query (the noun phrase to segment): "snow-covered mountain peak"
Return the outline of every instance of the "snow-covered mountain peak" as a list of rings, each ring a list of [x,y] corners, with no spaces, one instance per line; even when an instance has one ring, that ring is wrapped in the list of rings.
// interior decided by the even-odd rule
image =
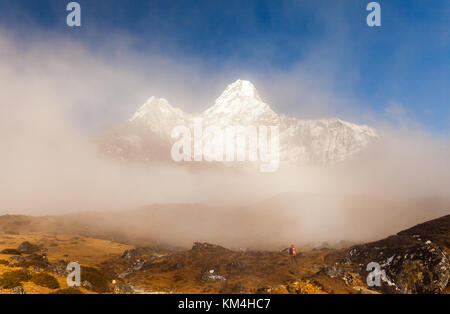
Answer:
[[[143,125],[148,129],[162,137],[167,138],[170,134],[173,125],[181,124],[185,124],[185,120],[188,115],[184,114],[182,110],[172,107],[166,99],[152,96],[144,103],[128,121],[135,125]]]
[[[153,97],[149,98],[121,128],[119,133],[116,129],[104,143],[105,151],[112,152],[125,159],[131,155],[146,161],[156,158],[154,152],[164,146],[164,152],[169,155],[167,147],[174,141],[170,134],[175,126],[183,126],[192,128],[195,118],[201,118],[204,127],[212,125],[223,127],[236,125],[255,126],[279,126],[280,150],[280,159],[282,163],[302,165],[311,164],[319,164],[326,165],[344,161],[356,154],[372,143],[377,142],[380,138],[375,130],[369,126],[355,124],[335,118],[329,118],[314,120],[305,120],[276,114],[260,97],[256,89],[250,81],[238,80],[230,84],[210,108],[200,114],[189,114],[171,106],[166,99]]]
[[[219,119],[228,122],[240,120],[257,119],[262,116],[273,118],[277,116],[272,110],[269,105],[263,102],[254,85],[249,81],[239,79],[228,86],[215,102],[215,104],[204,112],[203,116],[214,120]]]
[[[250,81],[238,79],[238,80],[233,83],[228,85],[224,92],[221,95],[218,100],[233,99],[231,98],[240,97],[247,97],[254,98],[257,100],[262,101],[255,87]]]
[[[130,120],[131,121],[142,119],[147,119],[152,116],[161,117],[168,117],[175,116],[182,117],[183,113],[180,109],[172,107],[166,99],[162,98],[157,98],[152,96],[139,108]]]

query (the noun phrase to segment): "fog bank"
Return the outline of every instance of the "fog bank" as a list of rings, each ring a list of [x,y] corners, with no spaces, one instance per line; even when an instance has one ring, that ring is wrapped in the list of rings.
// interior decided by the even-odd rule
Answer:
[[[450,197],[450,139],[429,133],[418,123],[401,114],[388,121],[366,111],[381,136],[380,142],[349,162],[324,168],[314,167],[289,168],[283,164],[276,173],[241,172],[219,169],[197,171],[169,164],[146,166],[108,160],[101,156],[92,142],[92,135],[101,128],[127,119],[151,95],[173,99],[183,99],[182,109],[189,112],[201,110],[213,102],[216,90],[235,69],[216,74],[204,72],[197,60],[188,66],[160,56],[139,57],[119,46],[113,55],[55,38],[18,45],[11,35],[0,31],[0,148],[0,213],[55,214],[84,211],[131,210],[148,204],[183,203],[198,203],[234,209],[204,216],[191,217],[186,228],[174,228],[171,222],[178,214],[167,219],[153,218],[153,227],[148,230],[150,235],[172,242],[200,239],[239,245],[247,238],[247,245],[254,245],[261,240],[279,242],[294,238],[310,241],[324,241],[328,239],[359,240],[391,233],[396,228],[430,218],[450,207],[442,203],[417,201],[431,198],[444,200]],[[320,111],[324,112],[323,99],[334,97],[325,90],[322,96],[307,95],[309,103],[321,102]],[[284,89],[289,92],[289,85],[280,77]],[[146,233],[144,223],[138,230]],[[391,211],[393,207],[401,207],[400,211]],[[279,199],[280,195],[297,195],[286,197]],[[163,230],[174,230],[166,234]],[[277,96],[268,95],[271,100]]]

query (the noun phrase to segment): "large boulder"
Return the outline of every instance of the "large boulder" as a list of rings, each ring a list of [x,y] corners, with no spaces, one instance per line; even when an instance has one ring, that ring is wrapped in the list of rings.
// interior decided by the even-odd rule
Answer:
[[[39,246],[33,244],[27,241],[23,241],[19,246],[17,250],[22,253],[27,254],[31,254],[37,252],[41,251],[40,250]]]

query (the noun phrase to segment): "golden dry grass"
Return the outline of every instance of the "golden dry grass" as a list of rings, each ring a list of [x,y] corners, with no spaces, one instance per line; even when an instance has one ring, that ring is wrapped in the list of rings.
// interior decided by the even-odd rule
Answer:
[[[60,260],[72,261],[76,261],[81,264],[92,265],[96,265],[113,257],[121,254],[126,250],[132,248],[131,246],[110,241],[86,237],[67,234],[61,234],[30,233],[21,235],[0,234],[0,251],[7,248],[17,248],[23,241],[28,241],[34,244],[41,245],[45,248],[48,258],[50,262],[56,262]],[[0,254],[0,259],[4,259],[8,260],[11,255]]]
[[[51,289],[37,285],[29,281],[27,282],[22,282],[22,285],[26,294],[48,294],[56,291],[56,289]],[[65,277],[58,276],[52,273],[48,273],[57,279],[60,285],[60,289],[68,288],[67,282]],[[13,267],[9,267],[4,265],[0,265],[0,277],[3,273],[15,270],[19,270],[22,268]],[[12,293],[10,289],[1,289],[0,294],[10,294]],[[90,294],[94,292],[92,292],[83,288],[80,288],[81,291],[86,294]]]
[[[83,265],[96,266],[110,258],[119,256],[126,250],[133,247],[126,245],[110,241],[68,234],[32,233],[16,235],[2,233],[0,236],[0,251],[7,248],[17,248],[22,242],[27,241],[44,247],[50,262],[56,262],[60,260],[71,261],[76,261]],[[55,290],[40,286],[30,282],[25,282],[21,284],[27,294],[46,294],[54,292]],[[57,276],[55,273],[48,273],[57,279],[60,285],[60,289],[68,288],[66,277]],[[0,264],[0,276],[6,272],[21,269],[16,267],[12,267]],[[9,261],[9,258],[13,255],[4,254],[0,254],[0,259]],[[1,289],[0,293],[7,294],[11,293],[10,289]],[[84,293],[94,293],[90,291],[82,288],[80,290]]]

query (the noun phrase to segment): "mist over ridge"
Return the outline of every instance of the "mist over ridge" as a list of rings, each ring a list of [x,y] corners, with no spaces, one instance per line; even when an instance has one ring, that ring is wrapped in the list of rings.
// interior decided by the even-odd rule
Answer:
[[[59,214],[88,211],[103,212],[114,210],[131,211],[144,205],[177,203],[197,204],[231,209],[216,216],[211,212],[206,216],[189,216],[192,225],[185,229],[175,228],[165,241],[194,240],[196,227],[204,231],[200,238],[226,242],[232,245],[247,238],[249,245],[269,229],[274,242],[281,242],[296,236],[304,241],[335,239],[337,234],[343,240],[361,240],[390,234],[397,227],[416,223],[449,209],[444,201],[450,197],[449,138],[429,132],[394,104],[388,108],[389,120],[369,111],[355,111],[356,116],[367,117],[380,136],[381,141],[346,162],[326,167],[311,165],[297,167],[283,166],[274,174],[263,174],[252,171],[238,171],[207,166],[200,170],[181,167],[159,162],[152,165],[112,160],[101,155],[91,138],[98,131],[126,120],[151,95],[161,95],[171,101],[172,95],[184,96],[183,110],[189,112],[204,111],[212,101],[212,91],[223,89],[225,81],[234,81],[236,69],[215,74],[200,72],[198,64],[186,65],[159,56],[140,58],[129,52],[112,57],[103,51],[93,51],[79,43],[51,37],[44,43],[32,42],[21,46],[5,32],[0,32],[0,84],[4,92],[0,93],[0,140],[2,151],[0,162],[0,214],[22,213],[34,215]],[[274,99],[265,89],[267,80],[287,91],[296,89],[299,80],[290,83],[292,73],[275,75],[271,81],[254,73],[255,82],[264,82],[258,89],[262,99]],[[313,109],[316,103],[320,112],[327,111],[323,99],[339,97],[320,85],[320,80],[310,94],[303,95]],[[240,235],[234,238],[228,233],[235,228],[233,221],[256,221],[254,227],[238,226]],[[276,206],[267,200],[286,193],[300,196],[295,198],[289,197]],[[174,216],[157,224],[163,230],[170,227]],[[198,88],[190,92],[182,83],[191,79]],[[301,202],[302,195],[313,195],[321,201]],[[292,234],[289,225],[295,220],[298,227]],[[398,212],[392,211],[393,203],[402,203]],[[355,200],[343,204],[335,199]],[[204,221],[208,221],[215,226],[210,230]],[[146,233],[145,221],[139,230]],[[119,42],[117,50],[127,50]],[[360,197],[367,197],[371,202],[360,201]],[[283,106],[274,102],[273,109]],[[199,93],[201,83],[205,94]],[[272,210],[281,206],[283,212]],[[299,67],[300,78],[305,75]],[[432,200],[428,202],[418,202],[414,200]],[[162,78],[154,73],[164,73]],[[144,70],[137,70],[141,64]],[[354,227],[356,236],[350,230]]]

